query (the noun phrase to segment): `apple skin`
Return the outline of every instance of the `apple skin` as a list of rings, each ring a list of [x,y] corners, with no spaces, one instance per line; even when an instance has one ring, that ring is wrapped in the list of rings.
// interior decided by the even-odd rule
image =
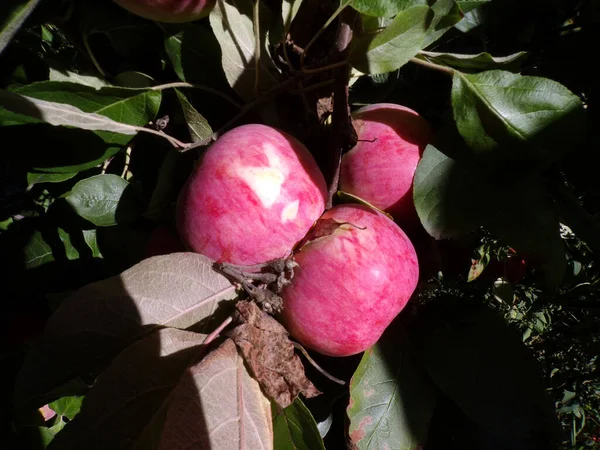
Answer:
[[[412,227],[420,223],[414,205],[412,194],[412,186],[415,171],[424,149],[432,137],[432,131],[429,125],[418,113],[404,106],[388,103],[379,103],[360,108],[353,113],[353,124],[358,136],[358,142],[354,148],[344,155],[341,167],[339,189],[360,197],[376,207],[389,213],[404,227]]]
[[[242,265],[251,265],[289,256],[294,245],[303,238],[324,211],[327,193],[325,180],[313,157],[302,143],[284,132],[264,125],[252,124],[238,127],[224,134],[203,155],[180,194],[177,207],[177,227],[181,238],[191,250],[202,254],[216,261]]]
[[[298,265],[291,283],[282,290],[283,308],[281,318],[291,335],[306,347],[328,356],[349,356],[363,351],[377,342],[383,332],[406,304],[416,288],[419,276],[419,265],[414,247],[400,227],[383,214],[363,205],[347,204],[333,207],[325,213],[315,227],[316,232],[327,224],[327,218],[343,224],[332,233],[309,241],[293,255]]]
[[[113,0],[119,5],[134,14],[147,19],[168,23],[182,23],[191,22],[207,16],[215,5],[216,0]]]

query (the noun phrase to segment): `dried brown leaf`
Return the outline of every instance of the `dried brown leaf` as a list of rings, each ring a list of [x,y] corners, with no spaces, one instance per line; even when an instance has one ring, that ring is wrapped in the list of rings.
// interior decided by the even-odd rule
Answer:
[[[300,359],[294,352],[294,347],[289,338],[286,329],[270,316],[258,308],[254,302],[239,301],[237,305],[238,312],[243,323],[227,334],[235,341],[242,353],[246,362],[266,394],[276,402],[282,408],[288,407],[301,392],[307,399],[321,394],[305,375],[304,368]]]

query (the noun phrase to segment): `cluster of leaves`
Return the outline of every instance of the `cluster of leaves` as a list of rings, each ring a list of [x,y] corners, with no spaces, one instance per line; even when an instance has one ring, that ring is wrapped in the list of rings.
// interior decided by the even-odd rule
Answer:
[[[587,154],[579,148],[599,130],[584,134],[585,108],[595,113],[596,91],[555,69],[555,54],[536,51],[551,38],[557,50],[573,31],[589,30],[594,1],[562,2],[555,15],[513,2],[458,0],[343,0],[338,4],[309,0],[219,1],[207,19],[185,25],[168,25],[137,18],[112,3],[77,0],[21,0],[0,6],[0,136],[5,144],[0,163],[0,241],[10,268],[3,273],[9,320],[34,307],[49,319],[42,338],[24,356],[28,346],[13,346],[2,357],[13,370],[7,372],[9,420],[20,433],[5,432],[13,444],[37,431],[39,444],[53,448],[182,448],[199,441],[209,448],[339,448],[345,436],[355,448],[481,448],[487,445],[551,449],[562,436],[536,367],[522,340],[536,350],[552,386],[571,445],[591,439],[582,418],[599,419],[596,360],[590,358],[594,315],[587,312],[572,317],[567,298],[592,302],[597,277],[592,252],[600,250],[598,227],[575,196],[593,191],[585,169],[579,169]],[[349,107],[386,100],[405,104],[421,112],[439,133],[425,150],[414,179],[414,201],[424,229],[435,239],[459,238],[484,227],[493,234],[479,254],[484,261],[498,239],[526,258],[538,276],[516,287],[435,279],[421,288],[418,301],[361,357],[334,361],[314,355],[329,370],[350,384],[348,390],[306,369],[324,395],[303,401],[296,394],[316,394],[275,323],[258,326],[234,308],[240,293],[200,255],[182,253],[142,260],[150,233],[158,227],[173,227],[173,204],[198,152],[227,129],[245,121],[279,126],[307,143],[331,183],[334,179],[336,154],[347,148]],[[19,415],[48,403],[55,416],[43,422]],[[587,244],[565,245],[565,223]],[[578,323],[571,351],[559,343],[574,323]],[[265,350],[265,332],[281,351]],[[498,312],[524,334],[519,340]],[[287,367],[269,372],[269,358]],[[235,315],[236,327],[222,333]]]

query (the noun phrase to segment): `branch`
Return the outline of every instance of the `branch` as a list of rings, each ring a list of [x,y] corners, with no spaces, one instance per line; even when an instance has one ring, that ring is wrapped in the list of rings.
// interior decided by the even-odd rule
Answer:
[[[349,90],[348,86],[350,75],[350,67],[345,64],[334,69],[334,81],[333,96],[334,102],[332,118],[332,126],[330,140],[332,171],[328,192],[327,209],[331,208],[333,203],[333,197],[337,191],[339,182],[342,154],[356,145],[357,135],[352,124],[349,103]],[[353,36],[352,25],[358,15],[351,9],[346,9],[340,18],[340,22],[334,46],[337,60],[346,61],[349,49],[349,45]]]

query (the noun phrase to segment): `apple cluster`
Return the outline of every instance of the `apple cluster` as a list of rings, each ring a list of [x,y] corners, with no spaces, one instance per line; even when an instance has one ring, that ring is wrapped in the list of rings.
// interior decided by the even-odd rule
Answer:
[[[405,306],[417,286],[419,275],[419,265],[414,245],[397,223],[416,221],[411,191],[413,176],[422,151],[431,134],[427,123],[414,111],[397,105],[377,104],[358,110],[353,117],[359,140],[358,145],[343,157],[340,188],[360,197],[377,208],[356,204],[340,204],[325,211],[327,188],[324,177],[308,149],[295,138],[280,130],[260,124],[243,125],[224,134],[203,153],[180,194],[177,205],[177,230],[185,246],[216,261],[240,265],[254,265],[274,259],[293,257],[298,266],[293,279],[280,293],[284,303],[281,318],[292,336],[307,347],[329,356],[346,356],[359,353],[375,343],[390,323]],[[389,218],[382,210],[392,215],[396,221]]]

